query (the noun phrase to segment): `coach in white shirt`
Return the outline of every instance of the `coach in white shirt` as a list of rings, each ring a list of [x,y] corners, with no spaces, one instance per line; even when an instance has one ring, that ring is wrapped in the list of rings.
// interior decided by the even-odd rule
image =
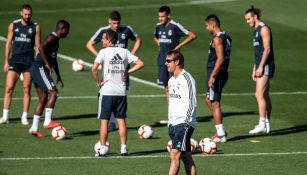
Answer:
[[[182,54],[178,51],[173,50],[167,53],[166,61],[165,64],[169,72],[173,73],[173,75],[168,82],[169,92],[168,117],[168,125],[169,135],[172,141],[172,148],[170,152],[170,156],[171,162],[169,171],[169,175],[177,174],[179,170],[180,166],[180,159],[181,157],[185,167],[186,174],[196,174],[196,167],[192,158],[190,139],[196,125],[196,90],[195,81],[191,75],[186,71],[184,69],[184,58]]]

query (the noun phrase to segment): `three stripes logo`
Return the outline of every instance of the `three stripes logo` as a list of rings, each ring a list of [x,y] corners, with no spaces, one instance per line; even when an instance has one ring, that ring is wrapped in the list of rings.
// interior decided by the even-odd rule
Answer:
[[[123,60],[121,56],[117,53],[112,59],[111,58],[110,64],[123,64]]]

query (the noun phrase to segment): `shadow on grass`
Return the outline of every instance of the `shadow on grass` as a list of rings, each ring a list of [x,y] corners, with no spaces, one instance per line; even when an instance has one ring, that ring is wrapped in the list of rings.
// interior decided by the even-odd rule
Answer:
[[[236,136],[226,140],[229,141],[235,141],[245,139],[251,138],[264,137],[276,136],[292,134],[294,133],[307,132],[307,124],[303,125],[299,125],[292,127],[275,130],[272,130],[270,133],[270,134],[251,135]]]
[[[255,115],[258,113],[255,111],[247,111],[243,112],[227,112],[223,113],[223,118],[228,117],[235,116],[250,115]],[[208,122],[213,120],[213,116],[211,115],[209,116],[200,116],[196,118],[197,122]]]

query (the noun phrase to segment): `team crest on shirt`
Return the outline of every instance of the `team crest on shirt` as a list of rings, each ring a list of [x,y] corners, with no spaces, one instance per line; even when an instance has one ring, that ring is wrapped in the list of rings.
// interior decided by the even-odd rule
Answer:
[[[29,34],[33,33],[33,32],[32,28],[29,28],[28,32]]]
[[[173,35],[172,34],[172,30],[169,30],[168,33],[169,36]]]
[[[17,28],[16,27],[15,32],[19,32],[19,29]]]
[[[123,39],[123,41],[126,37],[127,36],[123,33],[122,35],[121,33],[121,39]]]

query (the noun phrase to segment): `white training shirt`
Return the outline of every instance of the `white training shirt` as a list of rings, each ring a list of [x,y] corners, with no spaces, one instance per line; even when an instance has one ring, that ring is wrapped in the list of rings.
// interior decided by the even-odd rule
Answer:
[[[98,54],[95,60],[95,61],[103,66],[103,70],[102,75],[103,79],[106,83],[101,87],[100,92],[101,95],[124,96],[128,95],[127,94],[126,89],[126,84],[123,80],[123,76],[128,74],[128,64],[133,63],[139,59],[128,50],[123,48],[117,47],[106,47],[108,48],[101,49]]]
[[[191,126],[195,128],[196,124],[196,108],[197,104],[196,95],[196,84],[194,78],[187,72],[183,69],[182,72],[175,78],[173,75],[169,80],[168,84],[169,90],[169,96],[168,117],[169,123],[167,124],[175,125],[183,123],[186,123]]]

